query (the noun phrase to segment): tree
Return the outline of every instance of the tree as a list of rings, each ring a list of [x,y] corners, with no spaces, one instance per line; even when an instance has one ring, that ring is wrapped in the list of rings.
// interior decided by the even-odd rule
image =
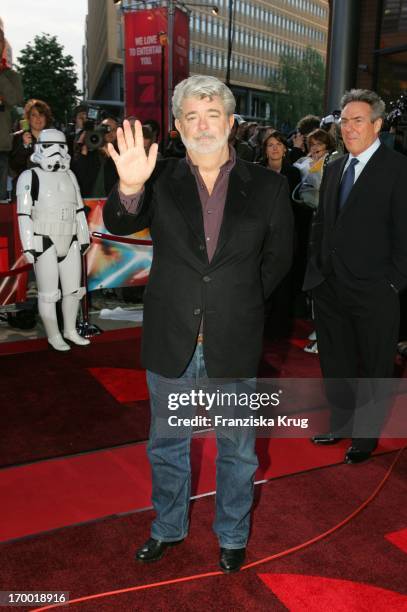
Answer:
[[[22,78],[26,99],[33,98],[38,98],[46,102],[51,108],[54,118],[60,122],[66,122],[66,114],[70,114],[77,103],[77,98],[80,94],[76,86],[78,79],[72,55],[64,55],[64,47],[57,42],[57,37],[43,33],[34,37],[34,43],[30,42],[21,52],[17,60],[18,68]]]
[[[321,115],[323,111],[325,75],[325,64],[320,54],[313,48],[307,47],[302,58],[298,59],[288,54],[280,56],[278,76],[270,82],[272,93],[272,100],[274,104],[278,103],[279,119],[286,121],[293,127],[300,118],[308,114]]]

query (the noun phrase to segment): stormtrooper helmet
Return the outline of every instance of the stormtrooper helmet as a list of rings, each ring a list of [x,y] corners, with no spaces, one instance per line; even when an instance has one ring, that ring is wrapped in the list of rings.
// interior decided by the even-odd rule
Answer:
[[[40,132],[34,151],[30,158],[33,163],[39,164],[44,171],[52,172],[59,171],[66,171],[69,169],[70,157],[64,133],[56,129],[45,129]]]

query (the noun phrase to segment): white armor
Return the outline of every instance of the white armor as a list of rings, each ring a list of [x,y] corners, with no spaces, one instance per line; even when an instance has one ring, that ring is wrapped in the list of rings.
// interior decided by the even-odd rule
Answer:
[[[70,157],[67,152],[66,140],[63,133],[54,129],[48,129],[41,132],[30,159],[41,167],[24,171],[20,176],[17,183],[17,208],[20,236],[25,256],[28,262],[33,263],[38,287],[38,307],[49,342],[56,350],[66,351],[71,348],[63,339],[58,327],[56,311],[56,303],[61,297],[60,284],[62,291],[62,309],[64,328],[63,336],[75,344],[82,345],[89,344],[89,340],[83,338],[76,332],[76,321],[80,300],[86,291],[81,285],[81,254],[89,247],[90,239],[80,191],[76,178],[69,168]],[[34,202],[32,198],[36,196],[35,184],[38,184],[38,196]],[[33,176],[34,172],[39,177],[37,182]]]

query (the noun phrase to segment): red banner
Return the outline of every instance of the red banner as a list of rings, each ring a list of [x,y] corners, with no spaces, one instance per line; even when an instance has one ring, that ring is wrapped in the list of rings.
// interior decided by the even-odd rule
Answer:
[[[125,116],[135,115],[142,123],[152,118],[160,124],[163,113],[165,123],[163,133],[168,133],[167,117],[168,67],[168,45],[171,41],[162,47],[159,40],[163,41],[165,37],[159,35],[164,33],[168,36],[168,28],[167,9],[159,7],[153,9],[125,12]],[[175,9],[172,51],[173,51],[173,88],[181,80],[189,76],[189,30],[188,15],[179,9]],[[162,79],[162,67],[164,67],[164,79]]]
[[[175,9],[174,22],[174,34],[173,57],[173,88],[178,83],[189,76],[189,19],[187,14],[179,9]]]
[[[23,270],[27,263],[22,253],[22,248],[20,243],[15,203],[0,205],[0,306],[6,306],[18,302],[22,302],[26,300],[27,277],[27,272],[16,274],[5,275],[6,272],[22,268]]]

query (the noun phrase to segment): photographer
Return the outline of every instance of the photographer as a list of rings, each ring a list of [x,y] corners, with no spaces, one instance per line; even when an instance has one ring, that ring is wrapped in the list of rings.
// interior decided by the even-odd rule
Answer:
[[[108,117],[93,129],[85,129],[80,135],[77,141],[78,146],[80,146],[80,154],[72,161],[71,168],[78,181],[83,199],[92,197],[97,198],[107,197],[118,179],[118,177],[115,166],[108,153],[107,144],[110,143],[116,146],[116,135],[118,124],[117,120],[112,117]]]

